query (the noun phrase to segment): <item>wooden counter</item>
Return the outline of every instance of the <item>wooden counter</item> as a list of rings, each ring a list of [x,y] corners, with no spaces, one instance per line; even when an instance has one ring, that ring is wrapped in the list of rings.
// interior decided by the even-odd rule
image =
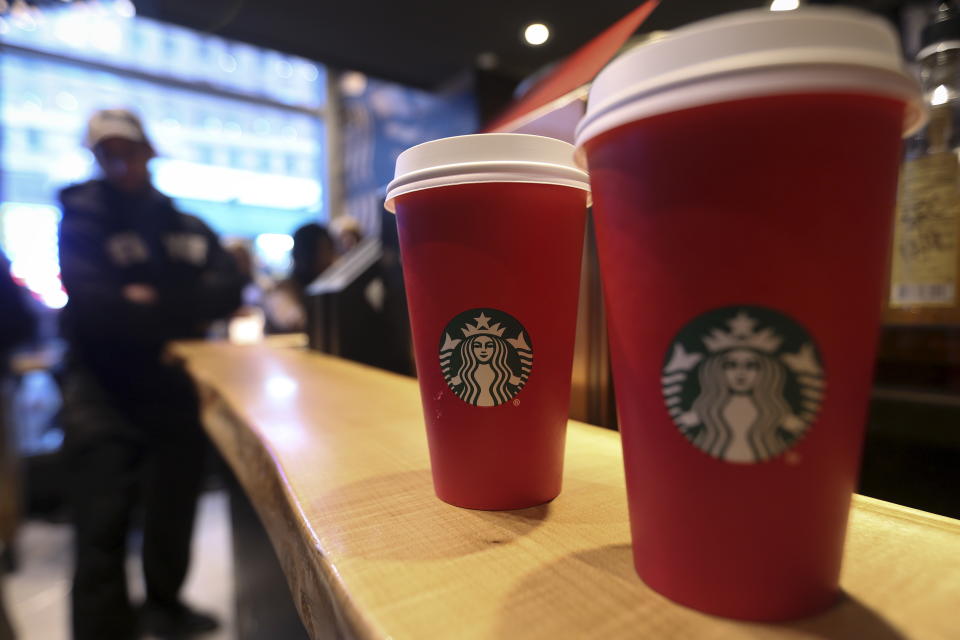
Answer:
[[[842,582],[847,595],[842,603],[820,616],[784,625],[742,623],[708,616],[671,603],[644,586],[631,566],[621,450],[618,433],[570,422],[563,494],[550,504],[511,513],[462,510],[441,502],[433,495],[416,381],[306,351],[278,347],[188,343],[174,347],[202,388],[206,428],[248,493],[270,535],[305,626],[313,638],[343,637],[413,639],[454,638],[711,638],[828,638],[833,639],[960,638],[960,522],[857,496],[852,512]]]

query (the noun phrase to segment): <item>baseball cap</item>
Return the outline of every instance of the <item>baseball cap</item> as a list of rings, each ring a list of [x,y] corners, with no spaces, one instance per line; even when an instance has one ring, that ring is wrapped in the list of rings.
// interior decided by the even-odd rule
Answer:
[[[85,139],[85,145],[91,149],[105,139],[112,138],[120,138],[136,142],[142,142],[152,147],[139,117],[129,110],[125,109],[105,109],[94,112],[89,119]]]

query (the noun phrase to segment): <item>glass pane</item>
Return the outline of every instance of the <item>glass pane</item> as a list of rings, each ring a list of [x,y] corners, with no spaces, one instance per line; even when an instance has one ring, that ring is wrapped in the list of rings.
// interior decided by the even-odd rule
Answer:
[[[303,59],[148,20],[129,16],[128,2],[100,3],[96,5],[78,4],[59,9],[48,8],[33,22],[0,19],[5,42],[32,50],[59,54],[63,60],[47,59],[9,49],[0,59],[0,120],[3,145],[0,149],[0,226],[0,245],[11,257],[30,255],[28,285],[52,307],[66,302],[52,292],[60,269],[56,264],[56,225],[49,222],[59,188],[95,176],[95,160],[82,143],[87,118],[94,109],[127,106],[140,114],[158,154],[151,164],[155,187],[175,199],[181,210],[200,216],[221,235],[252,239],[262,234],[286,236],[304,222],[326,217],[323,207],[323,123],[319,118],[283,105],[320,109],[325,99],[324,68]],[[116,74],[84,65],[85,60],[116,68]],[[210,92],[210,86],[229,91],[233,98]],[[286,241],[267,242],[275,254]],[[272,263],[283,264],[284,256],[271,256]],[[192,83],[189,89],[169,81]],[[132,77],[126,70],[149,75]]]
[[[117,2],[77,3],[65,7],[47,6],[41,13],[0,19],[0,30],[5,42],[74,59],[108,64],[124,69],[141,71],[179,80],[205,84],[242,93],[264,97],[280,103],[318,109],[325,104],[325,71],[322,66],[302,58],[227,40],[214,35],[198,33],[185,28],[131,15],[132,5],[126,0]]]

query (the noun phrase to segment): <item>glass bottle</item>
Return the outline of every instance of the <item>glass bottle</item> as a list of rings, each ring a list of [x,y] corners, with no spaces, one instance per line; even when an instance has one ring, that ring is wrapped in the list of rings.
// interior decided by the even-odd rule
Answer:
[[[890,325],[939,326],[960,324],[960,199],[960,55],[960,15],[946,1],[939,5],[934,20],[923,29],[921,50],[917,57],[925,99],[930,113],[930,120],[925,128],[906,142],[905,158],[901,173],[894,233],[890,285],[885,321]]]

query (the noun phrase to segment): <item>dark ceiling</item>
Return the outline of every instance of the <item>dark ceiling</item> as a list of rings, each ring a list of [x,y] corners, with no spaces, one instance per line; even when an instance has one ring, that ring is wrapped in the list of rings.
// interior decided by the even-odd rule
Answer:
[[[639,0],[484,0],[470,2],[446,0],[134,0],[139,14],[306,57],[335,67],[360,70],[371,75],[416,86],[432,88],[443,84],[464,69],[475,66],[478,55],[492,52],[498,60],[496,72],[516,80],[570,53],[639,4]],[[770,0],[663,0],[640,31],[671,29],[695,20],[733,10],[768,5]],[[530,47],[521,42],[522,27],[534,21],[548,23],[554,36],[542,47]],[[884,12],[901,3],[896,0],[863,0],[854,3]]]

